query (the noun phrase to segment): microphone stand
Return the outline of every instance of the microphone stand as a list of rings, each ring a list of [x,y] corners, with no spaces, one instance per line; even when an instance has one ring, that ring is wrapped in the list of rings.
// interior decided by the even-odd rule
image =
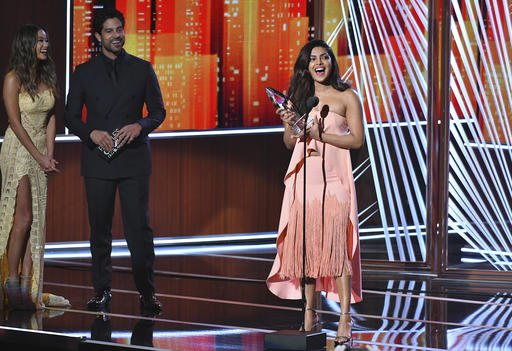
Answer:
[[[324,349],[326,345],[326,333],[322,332],[305,331],[305,327],[306,297],[305,291],[306,283],[306,229],[306,180],[307,124],[309,112],[317,105],[319,101],[317,97],[310,97],[306,102],[306,114],[304,115],[303,128],[304,155],[303,166],[303,231],[303,252],[301,285],[302,291],[302,311],[303,321],[302,325],[304,329],[298,330],[284,330],[265,334],[264,339],[264,345],[265,349],[283,350],[298,350],[303,351]]]
[[[305,290],[306,286],[306,227],[306,177],[307,141],[307,128],[308,118],[309,112],[304,115],[303,140],[303,150],[304,154],[303,167],[303,228],[302,261],[302,275],[301,279],[302,299],[302,307],[303,325],[305,330],[305,319],[306,307],[307,303]]]
[[[305,319],[306,307],[307,303],[305,290],[306,288],[306,212],[306,193],[307,185],[306,187],[307,155],[307,130],[309,114],[314,107],[318,105],[319,101],[319,97],[313,96],[306,99],[306,112],[303,117],[304,118],[303,125],[303,143],[304,141],[303,150],[303,235],[302,276],[301,280],[302,296],[302,305],[303,325],[305,330]]]

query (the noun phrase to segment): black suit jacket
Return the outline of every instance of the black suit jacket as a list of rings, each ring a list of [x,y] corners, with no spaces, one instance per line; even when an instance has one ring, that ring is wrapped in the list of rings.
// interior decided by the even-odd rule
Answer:
[[[114,85],[109,75],[101,53],[89,61],[76,67],[71,79],[70,88],[67,99],[65,118],[65,125],[82,140],[82,155],[81,172],[83,176],[105,179],[113,179],[151,174],[151,160],[149,146],[148,134],[162,123],[165,117],[165,110],[158,81],[150,63],[131,55],[124,53],[122,64],[118,68],[118,84]],[[137,122],[142,126],[141,134],[132,143],[124,145],[122,150],[109,162],[105,161],[98,153],[95,145],[90,138],[90,133],[96,129],[111,132],[115,129]],[[81,121],[83,105],[87,110],[86,122]],[[146,118],[142,118],[144,102],[149,113]]]

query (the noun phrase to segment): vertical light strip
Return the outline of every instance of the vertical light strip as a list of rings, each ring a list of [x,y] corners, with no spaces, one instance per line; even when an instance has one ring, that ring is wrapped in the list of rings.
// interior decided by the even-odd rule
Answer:
[[[366,13],[363,1],[358,0],[363,25],[367,35],[365,38],[369,48],[369,62],[363,52],[359,53],[366,63],[367,70],[366,74],[368,91],[372,99],[375,110],[371,117],[373,123],[380,127],[374,129],[374,133],[380,164],[380,169],[383,174],[383,179],[385,187],[385,194],[389,208],[389,212],[391,216],[400,261],[405,261],[409,260],[406,256],[401,236],[398,228],[400,224],[397,217],[395,199],[397,199],[395,190],[395,197],[393,197],[393,190],[396,189],[394,182],[396,178],[388,172],[394,173],[393,166],[390,158],[391,156],[382,122],[382,119],[378,110],[379,102],[373,86],[369,81],[377,80],[377,88],[381,96],[385,95],[382,87],[381,68],[378,64],[376,51],[377,45],[371,29],[371,23],[368,14]],[[375,69],[375,72],[372,76],[368,70],[371,64]],[[389,116],[389,107],[384,99],[384,107]],[[356,13],[354,8],[353,13]]]
[[[426,213],[425,198],[426,174],[426,133],[420,122],[420,114],[426,117],[426,102],[427,90],[425,70],[427,45],[424,30],[427,20],[427,7],[425,3],[417,0],[407,3],[403,0],[397,0],[397,5],[392,7],[388,2],[348,1],[348,17],[345,8],[345,1],[340,0],[349,46],[357,89],[363,98],[368,116],[375,128],[365,130],[368,149],[376,191],[377,201],[389,259],[393,261],[396,251],[400,261],[415,261],[418,248],[423,261],[427,255],[423,233],[420,228],[425,224]],[[388,219],[392,221],[393,235],[386,229]],[[413,237],[409,231],[410,223],[416,232]],[[357,55],[354,54],[353,42],[356,46]],[[401,28],[404,23],[407,33]],[[395,239],[396,249],[391,242]],[[356,59],[360,61],[357,69]],[[381,110],[386,116],[380,116]],[[393,100],[396,96],[397,105]],[[396,39],[392,44],[391,38]]]
[[[418,203],[420,210],[420,214],[423,224],[426,219],[426,211],[424,195],[421,190],[415,173],[412,159],[415,158],[416,163],[420,165],[421,174],[426,174],[425,159],[420,156],[426,154],[426,142],[420,147],[417,141],[415,132],[412,129],[411,123],[407,123],[408,129],[413,145],[413,156],[409,152],[402,128],[390,128],[396,152],[402,148],[403,159],[408,167],[404,167],[402,157],[398,157],[400,171],[406,193],[406,197],[407,203]],[[403,76],[396,73],[400,71],[396,53],[390,50],[391,46],[388,33],[383,36],[380,32],[381,40],[387,44],[383,46],[386,53],[385,57],[387,58],[389,67],[392,67],[391,74],[394,85],[399,91],[398,96],[405,120],[412,121],[411,114],[416,116],[416,111],[412,103],[410,94]],[[410,206],[412,219],[418,234],[420,224],[416,211],[415,206]],[[391,12],[383,2],[383,7],[387,10],[388,20],[393,30],[396,30],[396,26],[397,19],[393,18],[392,11]],[[426,257],[426,250],[422,235],[417,235],[418,241],[423,261]],[[378,29],[385,27],[379,12],[374,10],[374,18],[378,19],[381,25]],[[390,104],[393,111],[393,118],[399,123],[398,113],[395,109],[394,104]],[[389,100],[392,101],[390,85],[385,87]],[[413,185],[415,197],[411,194],[411,189],[408,179],[410,178]],[[404,34],[401,36],[394,32],[394,36],[398,38],[405,38]],[[402,48],[402,41],[397,39],[398,47]],[[395,132],[398,136],[401,142],[396,141]],[[407,62],[407,56],[404,54],[404,61]],[[409,241],[407,245],[412,247],[413,244]],[[403,207],[403,203],[399,203],[399,208]],[[406,97],[407,103],[402,99]],[[422,92],[417,92],[420,97]],[[413,75],[411,75],[412,81],[414,81]],[[405,232],[407,238],[409,232]],[[405,50],[399,50],[403,53]],[[425,180],[421,183],[425,184]]]
[[[333,32],[326,42],[329,46],[332,46],[332,44],[338,35],[342,28],[345,22],[345,18],[342,18],[335,28]]]
[[[394,180],[403,179],[407,180],[411,176],[417,179],[418,175],[413,173],[407,173],[402,163],[402,158],[410,159],[405,139],[400,138],[402,130],[398,130],[391,125],[389,130],[393,144],[388,144],[382,126],[382,120],[377,113],[380,134],[376,139],[378,144],[382,144],[386,152],[380,152],[382,173],[389,174],[390,182],[386,182],[386,174],[384,178],[386,192],[392,219],[395,227],[399,218],[402,225],[407,221],[403,211],[405,203],[402,203],[402,197],[398,189],[405,189],[408,204],[415,204],[419,203],[411,195],[407,181],[401,184]],[[367,3],[371,8],[372,13],[367,15],[363,2],[359,1],[360,12],[365,26],[366,41],[371,52],[370,56],[376,71],[373,78],[377,80],[377,85],[382,97],[388,96],[380,100],[388,118],[399,119],[390,94],[392,88],[389,84],[390,79],[396,89],[400,86],[400,79],[396,78],[396,71],[402,73],[395,64],[395,70],[391,69],[391,77],[386,77],[386,72],[378,50],[377,36],[384,44],[389,34],[384,31],[385,27],[384,22],[380,17],[376,4],[371,2]],[[408,257],[402,256],[400,260],[415,260],[414,246],[406,230],[405,235],[405,247]],[[390,155],[399,155],[393,162],[398,162],[401,177],[397,177]],[[388,14],[387,23],[398,22],[390,14],[389,9],[383,4]],[[416,187],[416,194],[420,194],[420,209],[425,204],[419,187]],[[420,252],[424,258],[426,254],[424,244],[420,241]],[[397,238],[399,254],[401,250],[401,240]],[[405,113],[404,117],[410,125],[411,120]],[[378,34],[372,33],[372,28],[377,28]],[[394,56],[392,51],[388,51],[386,56]],[[398,95],[404,95],[410,92],[404,90]],[[421,155],[421,150],[416,149],[415,153]],[[417,218],[412,207],[412,216]],[[420,179],[424,177],[423,173],[419,173]],[[416,227],[420,226],[416,219]],[[413,80],[415,75],[410,75]],[[382,46],[386,51],[386,45]],[[391,47],[389,41],[387,46]],[[383,163],[382,158],[387,162]],[[371,17],[374,21],[370,22]],[[394,198],[389,195],[393,194]]]
[[[509,1],[485,0],[488,18],[484,18],[480,1],[470,0],[464,2],[464,17],[459,2],[453,2],[454,11],[452,36],[459,60],[452,59],[452,101],[456,101],[460,109],[450,108],[452,144],[450,148],[450,184],[449,223],[455,233],[475,248],[497,252],[512,251],[512,218],[511,195],[512,191],[511,148],[497,146],[512,144],[512,133],[510,123],[510,102],[512,98],[512,72],[509,56],[512,26]],[[416,228],[423,224],[424,203],[421,185],[426,181],[425,165],[417,155],[425,151],[426,140],[425,131],[417,124],[418,112],[425,114],[426,86],[425,75],[419,64],[424,65],[427,46],[422,29],[426,28],[427,6],[421,0],[396,0],[396,7],[387,2],[348,1],[348,15],[344,1],[340,0],[358,90],[364,98],[369,118],[376,127],[365,131],[382,224],[387,227],[387,215],[392,222],[395,236],[385,230],[386,244],[389,258],[394,259],[391,238],[395,239],[400,260],[414,260],[413,243],[404,231],[405,243],[400,238],[399,225],[407,227],[402,209],[406,203],[400,195],[405,191],[405,201],[419,209],[418,216],[412,215]],[[492,253],[483,255],[496,269],[509,270],[512,264],[510,257]],[[384,126],[381,110],[386,114],[387,119],[396,121],[403,117],[408,124],[407,134],[393,123]],[[393,105],[391,89],[398,89],[397,106]],[[421,110],[417,111],[411,94],[415,94]],[[422,170],[413,172],[411,163]],[[397,23],[404,23],[405,32]],[[357,56],[351,44],[356,44]],[[397,179],[407,179],[399,185]],[[389,37],[394,37],[396,42],[391,43]],[[351,32],[356,36],[352,43]],[[404,73],[409,79],[406,84]],[[357,15],[362,19],[360,24]]]
[[[470,163],[471,169],[479,176],[475,179],[481,188],[485,189],[485,196],[492,199],[491,204],[497,204],[498,202],[494,196],[492,190],[498,186],[496,178],[490,179],[493,184],[489,184],[484,173],[479,165],[479,162],[472,148],[467,149],[464,145],[469,142],[468,136],[464,129],[466,128],[470,130],[472,138],[478,139],[480,137],[476,131],[478,127],[475,123],[467,123],[463,124],[461,120],[454,115],[455,111],[451,108],[452,125],[453,127],[451,131],[453,137],[459,140],[458,144],[464,156],[464,161]],[[469,112],[475,113],[473,111],[468,111],[467,107],[470,107],[469,93],[463,89],[464,100],[460,98],[459,88],[454,84],[452,88],[455,98],[461,108],[466,121],[471,121],[473,118]],[[483,147],[479,142],[477,148],[480,153],[479,156],[486,160],[486,162],[491,162],[491,158],[488,149]],[[452,74],[454,74],[456,79],[463,80],[460,72],[452,59]],[[472,174],[466,171],[463,175],[468,178],[469,183],[473,183]],[[475,196],[480,198],[480,193],[475,190]],[[499,208],[496,208],[497,215],[501,215]],[[450,151],[453,158],[453,147]],[[477,94],[476,89],[473,93]]]
[[[358,77],[357,63],[356,65],[354,50],[350,36],[349,25],[345,26],[347,35],[350,55],[351,57],[353,70],[358,91],[362,100],[365,93],[364,87],[366,83],[366,78],[363,71],[364,63],[361,53],[362,53],[362,47],[360,38],[356,38],[356,42],[359,61],[362,73],[360,80]],[[372,174],[376,190],[377,203],[379,208],[379,213],[381,217],[384,234],[386,249],[389,258],[392,262],[394,259],[394,253],[389,235],[387,221],[385,216],[386,210],[385,212],[384,204],[381,193],[380,183],[377,172],[374,166],[372,168]],[[364,117],[363,120],[365,128],[365,141],[368,146],[368,150],[370,162],[371,165],[376,165],[376,162],[373,151],[372,143],[367,126],[366,117]],[[344,0],[340,0],[342,15],[346,23],[350,23],[349,17],[345,9]],[[354,33],[359,33],[360,28],[357,23],[352,23]],[[354,14],[350,6],[349,11],[350,17],[354,18]]]
[[[450,150],[451,160],[457,163],[451,163],[452,168],[456,171],[461,168],[465,170],[462,172],[454,172],[457,176],[450,179],[452,185],[459,179],[466,179],[463,188],[472,191],[472,201],[478,201],[483,204],[484,202],[483,196],[485,196],[485,200],[490,201],[493,211],[499,217],[503,217],[497,200],[493,194],[493,188],[499,186],[495,179],[494,184],[490,185],[486,180],[486,177],[481,168],[472,148],[467,149],[465,146],[469,141],[464,130],[464,125],[472,130],[475,128],[474,123],[468,123],[462,124],[459,118],[454,115],[455,111],[451,107],[452,123],[452,127],[451,132],[456,144],[460,146],[462,157],[458,156],[453,147]],[[465,100],[463,101],[460,96],[459,90],[457,85],[452,85],[452,91],[462,110],[463,114],[469,122],[472,118],[467,111],[465,103],[470,104],[469,98],[466,92],[464,96]],[[457,80],[462,80],[458,67],[454,64],[454,60],[452,57],[452,72]],[[477,219],[486,216],[492,228],[494,224],[488,210],[482,210],[482,215],[475,217]],[[469,163],[469,169],[472,169],[474,173],[467,172],[461,160],[465,163]],[[475,181],[480,186],[476,189]],[[459,163],[459,168],[453,167]],[[484,192],[479,191],[484,188]],[[496,228],[495,231],[501,231]],[[472,136],[475,137],[475,132]],[[476,177],[473,176],[476,172]]]
[[[509,91],[512,90],[512,74],[510,64],[506,64],[505,67],[507,74],[507,79],[505,80],[507,85],[507,88]],[[508,33],[509,41],[509,43],[512,39],[512,25],[510,15],[506,15],[505,18],[506,23],[506,27],[504,31],[506,33]],[[505,62],[509,63],[511,62],[508,56],[507,43],[506,45],[505,39],[505,35],[503,35],[503,39],[502,44],[504,53],[506,58]],[[505,9],[506,12],[507,10],[507,6],[511,6],[507,3]]]
[[[408,5],[404,0],[400,0],[400,8],[402,11],[402,18],[405,24],[407,32],[415,35],[412,38],[412,44],[416,47],[416,51],[420,56],[423,63],[425,66],[427,63],[427,56],[428,44],[427,39],[418,24],[418,23],[413,20],[414,16],[410,9]],[[427,10],[426,6],[418,6],[417,2],[413,1],[412,5],[415,11],[415,13],[419,18],[419,22],[425,25],[427,24],[427,12],[423,13],[421,9]],[[391,6],[388,2],[389,8]],[[400,26],[397,27],[402,30]]]
[[[67,97],[69,89],[70,73],[70,64],[71,66],[70,58],[72,38],[71,37],[72,33],[71,24],[71,16],[73,9],[71,4],[72,0],[67,0],[66,3],[66,46],[65,77],[65,94],[64,98],[67,103]],[[69,134],[69,130],[66,126],[65,129],[64,134]]]
[[[506,48],[499,10],[497,5],[491,6],[488,0],[486,2],[488,9],[495,9],[489,11],[490,17],[490,26],[492,30],[494,38],[499,38],[499,45],[497,45],[497,50],[500,67],[504,68],[503,76],[506,77],[511,78],[510,71],[510,65],[507,65],[508,54]],[[502,94],[498,94],[500,101],[500,106],[502,109],[505,117],[504,120],[500,114],[500,119],[505,127],[506,133],[504,133],[507,144],[511,144],[511,135],[510,126],[506,114],[506,109],[504,105],[504,98]],[[504,84],[506,91],[505,101],[509,102],[512,101],[512,96],[509,84]],[[494,65],[491,65],[496,83],[499,86],[498,77]]]
[[[371,82],[369,69],[366,63],[365,54],[363,47],[362,38],[356,33],[361,33],[361,29],[356,20],[355,10],[351,1],[349,3],[348,10],[348,17],[344,4],[344,0],[340,0],[342,8],[343,16],[347,19],[346,22],[352,24],[352,31],[355,37],[355,42],[358,55],[362,78],[358,79],[358,70],[354,69],[355,80],[357,85],[357,89],[368,108],[371,120],[375,121],[375,114],[374,107],[377,103],[374,100],[373,88]],[[386,213],[379,176],[376,168],[378,164],[375,157],[372,140],[369,129],[366,126],[366,118],[364,119],[365,127],[365,136],[372,167],[372,173],[374,182],[376,189],[376,195],[378,202],[381,221],[384,231],[386,248],[389,260],[394,261],[394,252],[389,234]],[[348,38],[349,48],[354,67],[357,67],[355,60],[355,56],[350,37],[349,27],[346,25],[346,33]],[[378,137],[376,137],[376,147],[380,150],[380,145]],[[373,133],[376,135],[376,128],[372,128]],[[363,96],[369,96],[365,100]],[[386,181],[386,176],[383,180]],[[403,255],[399,258],[402,259]]]
[[[410,194],[408,180],[403,163],[402,157],[397,158],[398,164],[398,168],[395,172],[395,168],[391,162],[392,150],[397,155],[403,154],[405,159],[410,158],[403,139],[400,127],[390,123],[389,129],[392,142],[392,147],[388,146],[385,136],[381,137],[387,148],[389,157],[385,157],[388,161],[388,166],[391,179],[401,179],[408,199]],[[381,90],[382,96],[387,96],[387,99],[382,99],[383,104],[388,118],[391,118],[398,122],[398,112],[393,102],[392,94],[391,93],[392,89],[386,76],[384,64],[381,60],[381,55],[377,54],[375,56],[380,72],[377,76]],[[387,33],[383,33],[384,27],[379,12],[375,10],[375,3],[369,2],[372,11],[366,19],[374,18],[378,34],[372,33],[372,42],[375,46],[376,53],[377,51],[377,39],[381,42],[385,51],[389,66],[391,66],[391,79],[394,80],[395,76],[395,72],[392,68],[399,68],[393,66],[389,61],[389,56],[395,56],[388,49],[391,45],[388,41]],[[396,206],[402,227],[406,222],[404,208],[399,190],[398,182],[390,182],[393,186],[393,192],[395,196]],[[404,236],[408,254],[408,260],[416,261],[414,249],[408,230],[404,227]],[[413,212],[413,217],[417,217],[415,214],[415,207],[410,207]],[[392,81],[393,85],[398,89],[398,85],[396,81]],[[396,172],[401,172],[398,178]],[[401,140],[397,141],[397,134]],[[424,244],[422,251],[424,253]]]
[[[483,35],[483,46],[488,49],[481,52],[483,58],[482,62],[485,68],[485,72],[487,72],[488,79],[491,85],[491,92],[493,96],[493,102],[500,108],[495,109],[498,113],[500,124],[503,125],[504,123],[503,115],[505,114],[505,110],[503,98],[499,88],[499,81],[493,60],[491,48],[488,40],[487,35]],[[483,29],[485,26],[480,9],[478,7],[476,12],[478,20],[478,26]],[[494,9],[489,6],[488,11],[489,16],[491,19],[491,30],[492,28],[492,21]],[[491,118],[492,128],[497,135],[495,122]],[[506,133],[507,143],[510,143],[510,137]],[[481,41],[477,41],[479,44],[479,48],[482,44]],[[499,54],[499,45],[497,45],[497,51]],[[503,61],[499,62],[503,67]],[[497,35],[494,30],[494,35]]]
[[[459,110],[452,104],[450,111],[452,120],[450,156],[449,205],[449,226],[470,246],[482,252],[482,256],[497,270],[512,270],[512,261],[510,255],[503,254],[512,250],[512,177],[510,166],[512,159],[510,148],[497,146],[510,145],[512,141],[510,123],[510,115],[512,96],[512,73],[508,51],[512,49],[510,37],[511,22],[509,0],[501,2],[485,0],[487,18],[481,10],[481,1],[469,0],[464,3],[464,13],[458,1],[453,1],[452,32],[453,43],[459,58],[459,62],[452,56],[451,65],[453,78],[451,81],[452,101],[457,103]]]
[[[479,21],[477,26],[471,6],[467,6],[468,13],[470,18],[473,30],[476,34],[478,31],[478,24],[485,35],[482,35],[484,43],[477,38],[475,41],[477,44],[483,66],[483,70],[487,77],[491,87],[492,101],[495,105],[495,111],[497,111],[501,122],[503,119],[503,111],[496,106],[502,107],[497,100],[500,95],[495,93],[500,90],[496,85],[497,78],[492,61],[492,57],[487,57],[491,54],[490,46],[488,42],[480,8],[475,6]],[[499,144],[498,135],[494,118],[485,118],[485,114],[483,119],[487,129],[492,132],[490,136],[494,145]],[[503,164],[503,150],[498,150],[498,154],[500,157],[498,159],[501,167],[501,171],[508,174],[508,179],[510,179],[510,175],[508,167]],[[487,107],[489,112],[488,117],[492,116],[492,114],[488,99],[484,99],[485,106]],[[512,193],[511,183],[507,181],[509,189],[508,193]],[[484,88],[479,75],[478,74],[478,81],[483,90]],[[466,35],[466,30],[462,32]],[[469,43],[466,47],[470,48]],[[487,49],[486,51],[484,48],[484,44]],[[460,9],[457,7],[460,14]],[[465,39],[468,37],[464,35]],[[495,175],[498,176],[499,173]]]

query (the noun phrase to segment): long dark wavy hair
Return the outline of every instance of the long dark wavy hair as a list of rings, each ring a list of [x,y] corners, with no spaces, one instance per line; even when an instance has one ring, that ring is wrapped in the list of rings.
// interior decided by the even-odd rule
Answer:
[[[36,52],[36,45],[38,41],[38,30],[44,30],[48,38],[48,33],[45,29],[38,25],[32,24],[26,24],[19,29],[15,36],[11,46],[11,55],[8,68],[8,72],[13,71],[19,79],[22,88],[34,99],[38,92],[38,88],[41,83],[45,85],[52,90],[54,96],[58,96],[57,80],[54,62],[48,54],[47,60],[38,60]]]
[[[317,39],[310,41],[302,47],[294,66],[294,73],[290,81],[290,85],[288,94],[293,103],[294,103],[301,113],[305,113],[305,106],[307,98],[315,95],[314,81],[309,71],[310,56],[313,48],[318,47],[325,48],[331,59],[332,69],[330,74],[325,83],[326,85],[330,85],[337,90],[344,91],[350,87],[351,85],[341,79],[339,68],[336,58],[330,46],[325,41]]]

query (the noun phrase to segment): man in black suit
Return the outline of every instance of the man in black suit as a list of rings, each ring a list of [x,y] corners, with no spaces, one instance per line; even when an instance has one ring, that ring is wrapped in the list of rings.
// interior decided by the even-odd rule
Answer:
[[[82,140],[82,155],[81,170],[86,188],[91,235],[90,239],[92,259],[92,281],[96,294],[87,304],[88,310],[103,310],[111,301],[111,278],[112,274],[111,255],[112,234],[111,230],[116,190],[119,189],[123,225],[127,242],[131,255],[135,285],[140,294],[141,313],[154,315],[162,312],[161,304],[155,296],[154,281],[154,259],[153,232],[149,225],[148,197],[151,162],[148,134],[162,123],[166,115],[158,81],[150,63],[125,52],[123,48],[125,40],[124,28],[125,22],[123,14],[115,9],[101,9],[96,12],[93,22],[94,35],[101,45],[101,53],[84,64],[77,66],[72,76],[65,114],[65,125]],[[120,149],[110,158],[106,156],[117,145]],[[148,115],[142,119],[143,103],[147,105]],[[87,112],[86,121],[82,121],[82,109],[85,104]],[[115,141],[110,134],[117,129]]]

